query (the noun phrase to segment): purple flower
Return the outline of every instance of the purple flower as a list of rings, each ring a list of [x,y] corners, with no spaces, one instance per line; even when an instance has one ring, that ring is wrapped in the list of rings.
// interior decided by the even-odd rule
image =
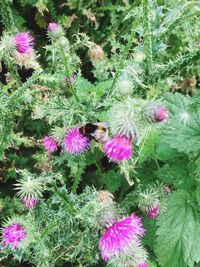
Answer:
[[[50,152],[53,152],[57,150],[57,146],[55,140],[51,137],[45,136],[43,139],[43,145],[46,150]]]
[[[20,243],[25,237],[25,229],[19,224],[13,224],[11,225],[6,227],[2,229],[2,243],[5,248],[10,245],[11,245],[13,250],[16,250],[18,247]]]
[[[159,214],[160,206],[157,204],[155,204],[151,206],[148,210],[146,214],[147,217],[151,219],[155,219],[158,215]]]
[[[134,214],[130,216],[120,221],[119,221],[108,227],[106,231],[102,236],[99,241],[99,250],[100,248],[102,258],[106,261],[113,257],[117,258],[121,252],[126,254],[128,252],[128,248],[131,246],[132,242],[139,242],[139,237],[144,235],[144,229],[142,228],[141,219],[137,216]]]
[[[53,22],[52,22],[48,24],[48,31],[53,31],[57,29],[58,28],[58,24]]]
[[[35,207],[38,203],[39,202],[38,199],[25,197],[22,201],[25,207],[31,209]]]
[[[138,267],[148,267],[147,263],[139,263],[135,266]]]
[[[30,53],[28,52],[32,51],[33,46],[34,42],[34,41],[33,37],[28,33],[30,32],[21,32],[23,33],[19,33],[15,35],[15,44],[18,52],[23,54],[26,53]]]
[[[72,128],[74,129],[69,129],[66,134],[64,141],[64,149],[70,153],[71,154],[79,154],[88,148],[89,144],[89,138],[84,136],[79,132],[79,128]]]
[[[132,154],[132,141],[123,136],[116,136],[110,140],[106,141],[103,148],[106,155],[111,160],[118,162],[121,161],[128,159],[130,159],[130,158]]]
[[[168,118],[168,113],[167,109],[160,104],[156,102],[149,102],[144,106],[142,110],[143,112],[144,117],[149,121],[154,122],[161,122]]]
[[[154,118],[156,122],[160,122],[168,118],[168,114],[167,109],[163,107],[160,107],[156,109],[154,114]]]
[[[73,73],[71,79],[72,84],[75,84],[76,80],[75,76]],[[69,83],[69,79],[70,78],[66,77],[64,79],[67,85]]]

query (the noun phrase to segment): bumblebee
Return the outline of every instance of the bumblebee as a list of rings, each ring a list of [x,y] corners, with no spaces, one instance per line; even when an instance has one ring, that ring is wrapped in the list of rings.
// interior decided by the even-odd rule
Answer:
[[[98,142],[106,142],[104,141],[108,140],[108,133],[107,124],[102,122],[99,122],[95,123],[87,123],[82,126],[79,128],[79,132],[84,136],[89,137],[91,139],[93,139]]]

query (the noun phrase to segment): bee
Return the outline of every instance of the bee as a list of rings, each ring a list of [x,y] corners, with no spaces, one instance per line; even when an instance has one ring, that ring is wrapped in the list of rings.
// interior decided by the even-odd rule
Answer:
[[[91,139],[93,139],[98,142],[104,142],[108,140],[108,131],[107,127],[108,127],[107,123],[101,122],[97,122],[95,123],[87,123],[82,126],[79,128],[79,132],[84,136],[89,137]]]

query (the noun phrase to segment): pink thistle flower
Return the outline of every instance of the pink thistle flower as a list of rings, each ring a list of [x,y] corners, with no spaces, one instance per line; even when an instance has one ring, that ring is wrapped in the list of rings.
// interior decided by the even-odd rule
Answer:
[[[34,41],[33,37],[28,33],[30,32],[21,32],[23,33],[19,33],[15,35],[15,44],[18,52],[23,54],[26,53],[30,53],[28,52],[32,51],[33,46],[34,42]]]
[[[88,148],[89,144],[89,138],[84,136],[79,132],[79,128],[72,128],[74,129],[69,129],[66,134],[64,141],[64,149],[70,153],[71,154],[79,154]]]
[[[52,22],[48,24],[48,31],[53,31],[57,29],[58,28],[58,24],[53,22]]]
[[[106,141],[103,148],[106,155],[106,156],[112,160],[117,162],[125,160],[130,158],[132,154],[132,144],[131,140],[123,136],[116,136],[110,140]]]
[[[43,139],[43,145],[46,150],[50,152],[55,152],[57,150],[57,146],[55,140],[51,137],[45,136]]]
[[[20,243],[25,237],[25,229],[19,224],[13,224],[11,225],[6,227],[2,229],[2,243],[5,248],[10,245],[11,245],[13,250],[16,250],[18,247]]]
[[[139,263],[135,266],[138,267],[148,267],[147,263]]]
[[[117,258],[121,252],[123,253],[127,253],[129,247],[131,246],[132,242],[139,242],[139,236],[143,236],[144,234],[144,230],[142,227],[141,219],[137,216],[134,214],[130,216],[120,221],[119,221],[108,227],[106,231],[102,236],[99,241],[99,250],[100,248],[102,258],[106,261],[113,257]]]
[[[167,109],[163,107],[159,107],[159,108],[155,110],[154,117],[154,118],[156,122],[160,122],[168,118],[168,113]]]
[[[158,215],[160,210],[160,206],[157,204],[155,204],[151,206],[148,210],[146,214],[147,217],[151,219],[155,219]]]
[[[168,113],[167,109],[160,104],[156,102],[149,102],[144,106],[142,110],[143,112],[144,117],[149,121],[154,122],[161,122],[168,118]]]
[[[38,203],[39,202],[38,199],[25,197],[22,201],[25,207],[31,209],[35,207]]]

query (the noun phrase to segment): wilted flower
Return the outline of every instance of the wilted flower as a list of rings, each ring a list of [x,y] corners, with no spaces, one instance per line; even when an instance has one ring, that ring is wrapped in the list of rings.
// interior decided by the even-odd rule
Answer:
[[[126,254],[126,256],[134,254],[131,248],[131,247],[133,243],[139,243],[139,237],[143,236],[144,234],[144,230],[142,227],[141,221],[139,217],[134,214],[130,216],[120,221],[119,221],[108,227],[106,231],[100,239],[99,242],[99,250],[100,248],[102,258],[106,261],[113,257],[117,259],[120,255],[121,254]]]
[[[84,136],[79,132],[79,128],[72,128],[74,129],[69,129],[66,134],[64,141],[64,149],[70,153],[71,154],[79,154],[87,149],[89,145],[89,138]]]
[[[13,223],[15,224],[12,224],[3,228],[2,229],[2,243],[5,248],[11,245],[12,249],[12,250],[16,250],[20,244],[21,241],[24,240],[25,236],[25,230],[23,226],[17,223]]]
[[[109,159],[113,161],[119,162],[130,158],[132,154],[132,141],[127,138],[123,136],[117,136],[105,142],[103,148],[104,152]]]
[[[147,211],[146,216],[151,219],[155,219],[158,215],[160,210],[160,206],[157,204],[153,204],[152,207],[151,205]]]
[[[25,197],[22,201],[25,207],[31,209],[35,207],[38,203],[39,202],[38,199],[35,198],[31,198]]]
[[[88,55],[91,60],[102,60],[105,56],[104,52],[101,46],[98,45],[94,43],[91,47],[88,52]]]
[[[57,150],[57,146],[55,140],[51,137],[45,136],[43,139],[43,145],[46,150],[50,152],[55,152]]]
[[[57,23],[51,22],[50,24],[49,22],[47,29],[48,27],[48,31],[53,31],[57,29],[59,25]]]
[[[33,37],[28,33],[30,32],[24,32],[16,34],[14,39],[15,41],[16,48],[19,53],[28,53],[32,50],[34,42],[34,41]]]
[[[167,109],[159,104],[160,103],[154,102],[149,102],[144,106],[142,110],[143,112],[144,117],[149,121],[156,122],[160,122],[168,118],[168,113]]]
[[[108,191],[106,190],[102,190],[97,193],[97,198],[99,202],[111,202],[112,204],[114,197],[114,195]]]

